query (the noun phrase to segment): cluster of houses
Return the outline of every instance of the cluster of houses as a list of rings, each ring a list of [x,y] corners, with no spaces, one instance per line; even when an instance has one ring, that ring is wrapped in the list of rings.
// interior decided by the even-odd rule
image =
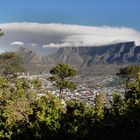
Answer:
[[[94,101],[97,94],[102,94],[105,99],[108,98],[112,99],[112,93],[116,92],[120,93],[124,93],[125,91],[123,85],[116,76],[111,75],[105,76],[100,76],[102,75],[96,76],[88,76],[80,75],[78,76],[77,76],[73,79],[77,85],[77,88],[73,91],[72,91],[65,89],[63,92],[62,100],[64,103],[69,100],[81,100],[86,102],[91,105],[94,105]],[[27,77],[25,78],[33,79],[37,78],[42,80],[43,82],[43,89],[45,89],[49,91],[51,93],[58,97],[60,97],[60,93],[58,89],[55,88],[51,82],[47,80],[50,75],[51,74],[35,75],[31,75],[27,74],[29,75],[22,75],[22,77]],[[39,96],[43,96],[45,94],[41,94],[41,92]]]

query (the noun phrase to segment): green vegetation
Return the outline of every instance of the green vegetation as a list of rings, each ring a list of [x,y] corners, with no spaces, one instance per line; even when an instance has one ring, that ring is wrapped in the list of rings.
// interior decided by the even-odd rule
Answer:
[[[119,73],[116,74],[121,77],[130,79],[131,78],[137,78],[140,73],[140,66],[136,66],[135,65],[131,66],[128,66],[124,68],[121,68]]]
[[[0,37],[4,35],[4,34],[0,28]]]
[[[20,56],[19,58],[18,54],[17,56],[15,52],[5,52],[1,54],[0,55],[0,75],[10,79],[13,79],[17,77],[19,72],[23,72],[24,70],[24,68],[22,66],[22,60]]]
[[[114,93],[109,101],[109,106],[105,106],[104,97],[100,93],[96,95],[94,103],[95,105],[92,107],[85,103],[80,101],[74,100],[67,101],[65,106],[61,104],[61,100],[44,90],[42,90],[42,85],[41,81],[37,79],[33,80],[26,79],[24,78],[20,79],[16,78],[15,73],[20,72],[21,68],[21,60],[13,53],[5,53],[0,56],[1,65],[0,78],[0,139],[27,140],[44,140],[48,139],[81,140],[88,140],[92,139],[97,140],[103,140],[136,139],[134,140],[140,139],[140,80],[139,71],[135,71],[131,70],[127,73],[126,77],[135,73],[135,77],[127,79],[126,86],[125,96],[118,93]],[[72,81],[69,80],[69,77],[74,76],[77,72],[72,68],[67,65],[63,64],[59,64],[53,68],[50,72],[53,76],[49,78],[60,91],[60,95],[65,88],[72,89],[76,88]],[[42,94],[46,94],[46,96],[39,96],[40,90]],[[134,69],[134,66],[130,67],[124,69]],[[10,80],[11,76],[14,77],[14,80]],[[137,65],[135,69],[140,69]],[[121,69],[120,73],[123,71]]]
[[[66,64],[59,64],[57,65],[50,70],[50,73],[54,76],[49,77],[49,80],[53,82],[54,82],[54,86],[59,89],[60,93],[60,98],[62,98],[63,90],[66,89],[74,90],[76,87],[75,83],[68,79],[68,78],[72,77],[76,75],[76,71],[75,69],[70,67]]]

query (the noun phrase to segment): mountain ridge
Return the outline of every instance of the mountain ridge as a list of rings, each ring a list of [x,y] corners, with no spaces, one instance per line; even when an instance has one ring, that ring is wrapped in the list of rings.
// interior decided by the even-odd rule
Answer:
[[[90,66],[98,64],[117,64],[136,63],[140,63],[140,46],[136,46],[135,42],[131,41],[133,42],[126,42],[108,45],[97,47],[74,47],[60,48],[57,53],[54,54],[46,57],[48,61],[48,63],[66,63],[72,65],[81,67],[86,66]]]
[[[45,56],[41,56],[35,52],[32,51],[21,47],[17,52],[23,59],[24,65],[31,73],[33,71],[46,72],[55,65],[59,63],[65,63],[75,67],[79,70],[87,70],[94,69],[96,65],[97,71],[98,71],[97,65],[99,65],[99,70],[109,64],[112,68],[109,69],[114,69],[114,67],[119,67],[116,65],[130,65],[134,64],[139,65],[140,63],[140,46],[136,46],[135,42],[131,41],[133,42],[125,42],[107,45],[96,47],[86,47],[88,46],[82,47],[70,47],[60,48],[57,52],[50,55]]]

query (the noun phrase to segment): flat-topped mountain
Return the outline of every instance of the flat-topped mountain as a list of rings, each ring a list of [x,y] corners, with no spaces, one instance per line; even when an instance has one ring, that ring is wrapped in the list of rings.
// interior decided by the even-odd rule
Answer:
[[[140,46],[136,46],[135,43],[136,42],[126,42],[122,43],[114,44],[104,46],[96,47],[70,47],[60,48],[57,53],[51,55],[46,57],[47,60],[49,64],[64,63],[79,67],[96,65],[101,64],[119,64],[136,63],[140,63]]]
[[[86,70],[90,71],[95,69],[96,73],[98,71],[103,71],[100,73],[111,71],[116,71],[120,66],[118,65],[140,64],[140,46],[136,46],[134,42],[123,42],[125,43],[120,43],[102,46],[94,47],[68,47],[60,48],[57,52],[50,55],[45,56],[41,56],[35,52],[32,51],[21,47],[17,52],[23,59],[25,68],[31,72],[35,73],[38,72],[45,72],[47,71],[56,64],[61,63],[66,63],[79,69],[80,70]]]

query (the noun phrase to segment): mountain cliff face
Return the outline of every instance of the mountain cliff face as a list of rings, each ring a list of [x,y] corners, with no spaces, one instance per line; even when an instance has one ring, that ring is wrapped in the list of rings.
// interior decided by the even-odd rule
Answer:
[[[109,45],[97,47],[82,47],[72,48],[70,47],[60,48],[56,54],[51,55],[46,58],[49,64],[64,63],[70,64],[71,65],[80,67],[87,66],[91,66],[97,64],[119,64],[136,63],[140,63],[140,46],[136,46],[135,43],[136,42],[124,42],[126,43],[121,43]]]
[[[105,73],[109,70],[113,69],[118,66],[117,64],[125,65],[130,64],[140,64],[140,46],[136,46],[134,42],[123,42],[125,43],[121,43],[103,46],[97,47],[69,47],[61,48],[55,53],[45,57],[43,57],[34,52],[27,49],[21,47],[17,52],[23,59],[24,65],[26,69],[30,72],[32,72],[37,73],[35,72],[49,71],[50,68],[56,64],[61,63],[66,63],[72,66],[76,67],[81,70],[86,69],[90,70],[93,68],[94,70],[96,66],[97,71],[101,71],[102,68],[105,71],[105,67],[109,65],[111,65],[110,66],[106,68],[107,69]],[[98,67],[99,64],[99,69]]]
[[[23,61],[25,65],[28,64],[26,65],[31,64],[39,64],[37,65],[41,64],[44,64],[44,60],[43,57],[42,57],[36,53],[30,50],[26,49],[22,47],[21,47],[17,50],[17,54],[23,58]]]
[[[32,51],[22,47],[20,47],[17,51],[16,53],[20,56],[21,56],[23,60],[23,64],[26,70],[31,73],[39,73],[43,71],[45,68],[46,70],[47,65],[44,58],[38,54]]]

